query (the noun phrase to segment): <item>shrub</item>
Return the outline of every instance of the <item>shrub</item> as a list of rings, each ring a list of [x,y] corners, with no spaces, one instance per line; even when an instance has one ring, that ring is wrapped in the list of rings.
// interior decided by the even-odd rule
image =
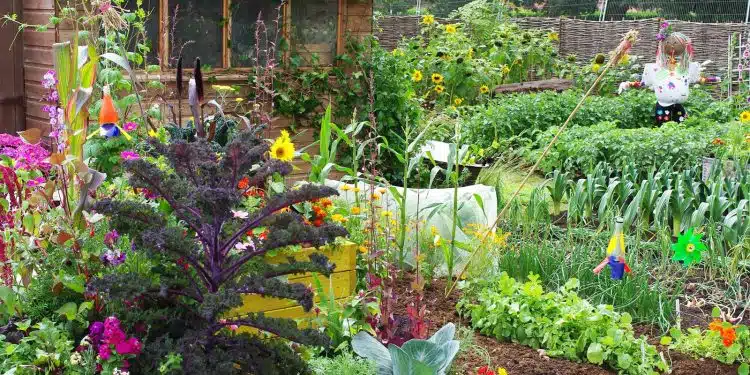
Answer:
[[[159,196],[156,204],[106,199],[96,204],[96,211],[110,216],[112,228],[130,237],[139,256],[150,262],[151,266],[139,266],[145,270],[113,273],[92,281],[88,286],[90,291],[99,293],[107,302],[131,301],[129,310],[150,309],[161,311],[167,307],[172,311],[162,319],[172,320],[180,316],[184,320],[176,326],[150,330],[146,350],[164,354],[172,348],[182,355],[185,373],[258,373],[269,374],[310,373],[304,363],[286,345],[274,340],[264,340],[248,334],[232,334],[229,330],[236,326],[253,327],[302,344],[324,346],[328,344],[327,336],[314,329],[299,330],[293,321],[252,313],[230,318],[230,310],[241,305],[244,293],[295,300],[308,312],[313,304],[313,292],[308,286],[278,280],[278,276],[308,272],[330,275],[334,267],[324,255],[313,254],[308,262],[297,261],[276,265],[265,264],[262,257],[269,251],[289,245],[322,246],[347,233],[342,227],[332,226],[311,227],[298,214],[286,212],[291,205],[337,194],[333,189],[311,185],[276,194],[264,200],[260,206],[244,218],[233,214],[232,209],[238,209],[248,188],[266,190],[272,176],[285,175],[293,171],[290,164],[277,160],[266,160],[270,145],[258,137],[257,131],[241,133],[217,153],[212,145],[202,141],[187,143],[181,140],[167,146],[151,139],[149,145],[152,155],[167,158],[169,168],[161,168],[145,158],[124,161],[132,188],[145,189]],[[247,233],[261,227],[268,229],[266,240],[248,239]],[[238,182],[245,177],[244,190],[238,189]],[[243,241],[244,250],[234,246]]]
[[[659,356],[655,347],[647,343],[645,338],[635,338],[629,313],[619,314],[609,305],[594,306],[576,294],[579,285],[577,279],[571,279],[557,292],[545,293],[536,275],[529,275],[529,281],[522,284],[503,272],[499,278],[479,281],[459,302],[458,309],[461,314],[470,317],[472,326],[483,334],[505,340],[510,340],[538,349],[543,348],[547,355],[574,360],[585,360],[598,365],[604,364],[624,374],[650,374],[668,370],[668,366]]]
[[[346,351],[332,358],[322,357],[315,357],[309,361],[310,367],[314,374],[319,375],[327,375],[331,374],[342,375],[376,375],[374,362],[368,360],[363,358],[353,356],[350,352]]]

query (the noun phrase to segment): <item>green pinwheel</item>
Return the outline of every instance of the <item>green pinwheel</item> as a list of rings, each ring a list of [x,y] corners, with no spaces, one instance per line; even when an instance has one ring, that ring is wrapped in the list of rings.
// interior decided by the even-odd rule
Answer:
[[[674,252],[673,260],[682,262],[685,267],[687,267],[694,263],[700,263],[701,259],[701,252],[707,249],[705,245],[701,241],[703,234],[694,234],[693,228],[690,228],[683,234],[678,237],[677,243],[672,245],[672,249]]]

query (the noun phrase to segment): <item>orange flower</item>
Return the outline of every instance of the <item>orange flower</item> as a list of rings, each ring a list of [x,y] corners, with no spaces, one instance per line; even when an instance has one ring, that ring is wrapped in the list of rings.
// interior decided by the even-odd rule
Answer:
[[[709,330],[718,332],[722,332],[723,328],[723,322],[719,319],[714,319],[709,325]]]
[[[315,219],[313,222],[313,224],[314,226],[319,227],[323,225],[323,223],[322,219],[318,218],[320,219]]]
[[[361,208],[356,206],[351,208],[351,212],[353,215],[357,215],[361,213]]]
[[[332,206],[333,203],[332,203],[331,199],[327,198],[324,198],[320,200],[320,202],[324,208],[326,208]]]
[[[734,327],[724,329],[721,333],[721,335],[723,339],[723,343],[725,347],[731,347],[734,342],[736,338],[736,334],[735,329]]]
[[[726,143],[723,140],[719,138],[715,138],[712,142],[713,145],[723,145]]]
[[[240,180],[238,184],[238,188],[242,190],[246,190],[249,186],[249,177],[245,176]]]

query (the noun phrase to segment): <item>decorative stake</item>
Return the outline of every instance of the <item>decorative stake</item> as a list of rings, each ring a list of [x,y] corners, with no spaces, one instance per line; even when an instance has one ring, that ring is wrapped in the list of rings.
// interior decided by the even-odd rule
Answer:
[[[608,264],[611,269],[611,278],[614,280],[620,280],[623,278],[624,272],[630,273],[631,271],[625,260],[625,245],[623,229],[623,224],[624,222],[622,217],[617,217],[615,221],[615,230],[609,242],[608,247],[606,252],[607,254],[603,261],[592,271],[596,274],[599,274]]]

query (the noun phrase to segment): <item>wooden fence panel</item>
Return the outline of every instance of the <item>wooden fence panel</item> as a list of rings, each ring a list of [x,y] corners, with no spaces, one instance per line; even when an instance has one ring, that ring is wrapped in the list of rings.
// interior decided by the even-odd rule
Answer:
[[[23,47],[19,38],[15,44],[16,30],[13,26],[0,27],[0,48],[4,48],[3,55],[10,57],[0,59],[0,133],[9,133],[14,134],[18,131],[25,129],[24,114],[24,93],[23,70]],[[21,17],[22,9],[21,0],[5,0],[0,3],[0,14],[17,14]]]

